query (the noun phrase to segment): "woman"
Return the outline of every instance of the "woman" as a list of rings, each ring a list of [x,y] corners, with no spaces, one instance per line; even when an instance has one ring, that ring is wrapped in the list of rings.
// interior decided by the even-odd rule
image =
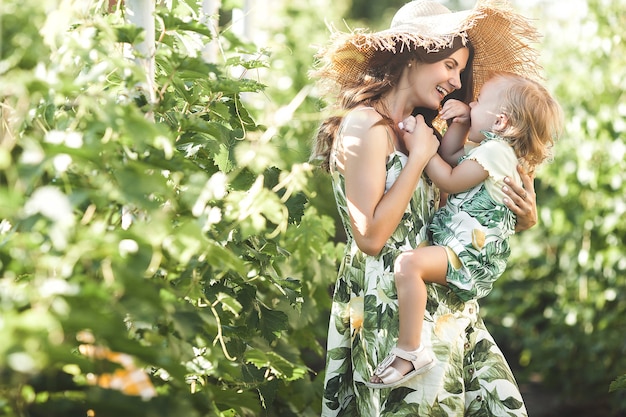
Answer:
[[[402,7],[395,15],[390,29],[375,33],[356,32],[335,35],[333,42],[319,54],[321,64],[315,74],[336,99],[336,112],[320,126],[314,154],[331,173],[336,201],[348,238],[335,289],[329,328],[327,359],[322,416],[526,415],[525,407],[510,368],[480,318],[476,300],[464,302],[445,286],[430,283],[421,341],[434,352],[434,364],[431,369],[393,389],[371,389],[365,385],[374,369],[396,344],[398,333],[397,298],[393,274],[394,260],[400,252],[427,244],[427,227],[439,203],[439,192],[423,173],[424,167],[437,150],[439,136],[431,127],[440,127],[446,122],[437,119],[437,111],[444,99],[453,97],[469,103],[493,70],[524,74],[528,77],[538,77],[537,53],[528,44],[536,39],[536,31],[524,18],[508,9],[502,2],[480,2],[473,10],[454,13],[434,1],[413,1]],[[532,178],[522,173],[524,189],[512,184],[503,190],[508,197],[505,203],[517,216],[517,230],[524,230],[537,223]],[[418,123],[412,133],[400,132],[397,124],[414,112]]]

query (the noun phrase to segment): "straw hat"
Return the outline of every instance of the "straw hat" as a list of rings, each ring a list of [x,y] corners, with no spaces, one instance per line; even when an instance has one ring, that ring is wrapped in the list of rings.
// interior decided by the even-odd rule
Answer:
[[[414,0],[401,7],[394,16],[389,29],[373,33],[359,28],[349,33],[333,32],[330,45],[320,50],[317,55],[319,65],[313,75],[319,78],[322,83],[328,83],[345,87],[361,82],[363,73],[370,69],[370,60],[378,53],[386,51],[396,53],[421,47],[430,52],[435,52],[452,46],[454,39],[460,36],[465,45],[468,39],[474,47],[474,99],[492,71],[506,71],[537,80],[541,79],[538,53],[531,44],[538,41],[540,35],[528,19],[512,10],[506,0],[479,0],[473,9],[456,12],[452,12],[440,3],[430,0]]]

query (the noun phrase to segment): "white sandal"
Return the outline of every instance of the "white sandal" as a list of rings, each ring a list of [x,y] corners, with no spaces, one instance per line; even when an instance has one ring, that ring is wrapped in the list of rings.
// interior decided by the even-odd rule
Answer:
[[[376,368],[373,374],[383,381],[382,383],[365,382],[367,387],[380,389],[387,388],[392,388],[402,384],[415,376],[426,372],[432,368],[435,364],[434,358],[429,349],[421,347],[413,351],[406,351],[395,346],[389,354]],[[403,375],[398,370],[391,366],[396,357],[403,359],[412,363],[414,369]]]

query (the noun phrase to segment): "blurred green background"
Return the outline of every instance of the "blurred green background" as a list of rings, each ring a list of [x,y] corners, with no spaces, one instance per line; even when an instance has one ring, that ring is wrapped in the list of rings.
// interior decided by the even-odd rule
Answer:
[[[156,3],[154,98],[147,91],[145,72],[132,59],[132,50],[146,35],[129,23],[129,6],[112,1],[3,0],[0,13],[0,416],[316,416],[320,410],[326,327],[342,239],[328,177],[306,163],[323,104],[308,76],[316,48],[328,41],[328,27],[384,29],[403,1],[259,0],[222,0],[215,37],[198,1],[170,0]],[[625,255],[626,101],[626,0],[512,1],[514,7],[533,19],[544,36],[539,44],[546,83],[565,110],[566,131],[556,146],[554,160],[540,169],[535,182],[540,220],[537,226],[514,237],[511,264],[480,311],[515,371],[531,416],[622,416],[626,411],[623,376],[626,372],[626,263]],[[106,389],[103,376],[128,369],[114,361],[84,355],[85,345],[101,346],[133,356],[135,366],[148,376],[157,396],[143,399],[118,386]],[[473,1],[442,1],[452,10],[472,7]],[[204,46],[212,42],[218,49],[212,60],[203,59]]]

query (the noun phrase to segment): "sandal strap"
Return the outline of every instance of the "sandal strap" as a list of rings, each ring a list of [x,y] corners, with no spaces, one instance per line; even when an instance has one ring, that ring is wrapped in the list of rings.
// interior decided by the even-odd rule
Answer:
[[[424,349],[421,347],[413,351],[406,351],[395,346],[390,352],[382,361],[378,364],[373,373],[374,375],[379,376],[392,364],[396,357],[401,358],[412,363],[414,363],[417,358],[419,354]]]
[[[396,346],[396,347],[392,348],[390,356],[391,355],[393,355],[413,363],[417,359],[419,355],[423,350],[423,346],[413,351],[406,351],[402,349],[401,349]]]
[[[393,362],[396,356],[393,352],[393,349],[391,353],[390,353],[378,364],[373,373],[374,375],[378,376],[388,368]]]
[[[374,371],[374,375],[381,379],[382,383],[365,383],[369,388],[391,388],[401,384],[412,378],[429,370],[435,365],[435,359],[430,351],[421,347],[413,351],[406,351],[400,348],[394,347],[384,360],[378,365]],[[391,365],[397,357],[407,361],[413,365],[413,369],[404,375]]]

